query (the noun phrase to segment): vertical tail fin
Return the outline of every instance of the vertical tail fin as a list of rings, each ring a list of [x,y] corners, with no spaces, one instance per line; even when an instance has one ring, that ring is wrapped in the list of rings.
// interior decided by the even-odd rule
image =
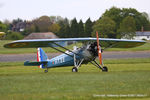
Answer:
[[[37,51],[37,62],[47,61],[48,59],[47,55],[46,54],[42,49],[43,48],[38,48]],[[38,67],[43,68],[44,68],[44,65],[42,64]]]

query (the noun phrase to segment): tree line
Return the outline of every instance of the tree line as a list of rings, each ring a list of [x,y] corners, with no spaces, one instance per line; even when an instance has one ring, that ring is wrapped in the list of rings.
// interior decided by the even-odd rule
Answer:
[[[29,35],[31,33],[36,32],[51,32],[55,33],[58,37],[63,38],[82,37],[91,37],[91,36],[95,37],[95,33],[97,30],[100,34],[101,32],[100,37],[105,38],[123,38],[132,39],[135,34],[136,31],[141,31],[141,29],[146,31],[150,31],[150,23],[148,14],[144,12],[145,13],[138,12],[136,9],[132,8],[122,8],[122,9],[115,7],[113,7],[105,11],[99,19],[95,21],[91,21],[91,20],[89,17],[85,22],[84,24],[82,20],[81,20],[78,22],[76,18],[70,20],[67,18],[63,18],[60,16],[42,16],[38,18],[34,19],[30,21],[19,19],[15,19],[11,22],[7,20],[6,20],[2,23],[1,21],[0,24],[0,32],[4,32],[7,33],[5,37],[5,39],[21,39],[25,36]]]

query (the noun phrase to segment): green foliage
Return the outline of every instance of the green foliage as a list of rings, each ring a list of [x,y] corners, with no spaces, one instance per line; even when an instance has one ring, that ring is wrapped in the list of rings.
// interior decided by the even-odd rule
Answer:
[[[71,37],[79,37],[79,28],[76,18],[74,18],[71,22]]]
[[[66,18],[64,19],[58,20],[56,23],[60,25],[60,27],[62,27],[66,25],[71,25],[69,23],[70,21]]]
[[[33,24],[31,26],[30,24],[30,27],[28,27],[25,29],[26,30],[21,33],[26,36],[33,32],[40,32],[38,26],[37,26]]]
[[[0,24],[0,32],[6,32],[7,30],[7,25],[2,23],[1,21]]]
[[[71,30],[69,25],[65,25],[63,28],[63,33],[60,33],[63,35],[61,37],[67,38],[71,37]]]
[[[84,31],[84,26],[82,21],[81,19],[78,25],[79,27],[79,37],[84,37],[85,33],[84,35],[85,32]]]
[[[71,37],[71,31],[69,21],[66,17],[64,20],[62,20],[58,21],[59,26],[60,24],[60,29],[58,33],[57,34],[58,36],[64,38]]]
[[[41,17],[34,20],[33,21],[34,26],[35,28],[35,32],[39,31],[42,32],[48,32],[48,29],[52,23],[49,17],[47,16],[41,16]]]
[[[72,37],[89,37],[94,36],[94,32],[98,29],[99,29],[100,33],[104,35],[100,37],[117,38],[123,38],[121,37],[126,35],[119,34],[125,29],[125,25],[123,25],[123,21],[126,17],[130,16],[131,18],[132,16],[135,21],[135,23],[136,31],[140,31],[143,26],[144,31],[149,31],[150,29],[150,23],[149,19],[148,14],[144,12],[142,13],[138,12],[136,9],[132,8],[123,8],[121,9],[116,7],[112,7],[104,12],[102,16],[96,22],[92,22],[90,18],[88,18],[84,24],[81,19],[79,23],[78,23],[75,17],[72,21],[71,21],[66,18],[62,18],[61,16],[42,16],[33,20],[29,21],[24,20],[17,18],[19,19],[14,19],[11,24],[8,20],[4,21],[7,23],[3,24],[4,23],[0,22],[0,31],[6,32],[9,30],[17,32],[20,32],[20,29],[24,29],[24,31],[21,31],[21,34],[24,35],[29,35],[30,33],[37,32],[47,32],[51,31],[53,32],[61,38],[61,37],[65,38]],[[108,22],[101,21],[99,22],[104,24],[102,25],[99,26],[103,26],[104,29],[100,28],[99,27],[95,28],[98,24],[99,20],[105,20],[102,18],[109,18]],[[110,25],[107,23],[113,23]],[[106,26],[105,23],[106,23],[108,24]],[[115,22],[115,26],[114,24]],[[94,24],[94,28],[93,26]]]
[[[101,16],[104,17],[108,17],[112,19],[116,24],[116,25],[115,29],[119,28],[120,22],[122,21],[123,17],[121,14],[121,9],[116,7],[114,7],[110,8],[110,9],[105,11],[105,13]]]
[[[90,37],[91,36],[92,28],[92,20],[91,22],[90,17],[86,22],[84,27],[84,23],[83,23],[81,19],[79,23],[78,23],[75,17],[71,22],[71,26],[69,23],[67,19],[66,19],[59,21],[60,29],[60,30],[57,35],[60,37],[66,37],[64,38],[73,37]],[[85,29],[86,30],[88,34],[85,33]]]
[[[11,32],[7,34],[5,38],[7,40],[19,40],[24,38],[24,36],[17,32]]]
[[[115,38],[116,36],[115,37],[116,34],[114,32],[115,28],[115,24],[116,25],[114,21],[108,17],[103,17],[97,21],[96,22],[93,26],[93,31],[92,35],[94,38],[96,33],[94,32],[98,31],[101,38]]]
[[[62,26],[61,26],[59,31],[56,35],[61,38],[65,38],[67,36],[68,37],[67,33],[65,33],[66,28],[65,30],[66,26],[64,25]]]
[[[134,18],[130,16],[126,16],[128,17],[124,18],[120,25],[120,29],[118,29],[118,33],[122,34],[121,35],[121,37],[128,39],[131,39],[135,36],[136,28],[135,24],[136,26]]]
[[[48,28],[48,31],[55,33],[58,33],[60,29],[60,28],[59,24],[55,24],[57,23],[53,24]]]
[[[131,8],[122,8],[122,9],[115,7],[113,7],[111,8],[110,9],[105,11],[105,13],[101,16],[104,17],[108,17],[112,19],[116,24],[116,26],[114,32],[116,35],[115,39],[116,38],[121,38],[121,33],[120,35],[119,30],[120,26],[123,26],[119,24],[124,21],[123,20],[128,16],[134,17],[132,18],[136,21],[135,22],[136,31],[140,31],[142,26],[143,27],[144,27],[145,32],[146,30],[150,30],[150,23],[147,17],[147,14],[145,13],[141,13],[136,10],[137,9]]]
[[[90,18],[89,17],[85,23],[85,32],[84,37],[91,37],[91,36],[93,29],[92,28],[93,24]]]
[[[50,21],[53,23],[58,23],[58,22],[63,20],[64,19],[60,16],[50,16]]]

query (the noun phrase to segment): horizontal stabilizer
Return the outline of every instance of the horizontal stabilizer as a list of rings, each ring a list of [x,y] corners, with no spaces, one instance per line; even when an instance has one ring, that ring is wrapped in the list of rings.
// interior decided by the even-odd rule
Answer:
[[[41,64],[45,65],[49,62],[47,61],[37,62],[33,62],[28,61],[24,62],[24,66],[40,66]]]

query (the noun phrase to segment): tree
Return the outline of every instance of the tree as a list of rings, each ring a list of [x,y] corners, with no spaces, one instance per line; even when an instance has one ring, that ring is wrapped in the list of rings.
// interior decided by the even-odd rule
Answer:
[[[98,37],[105,38],[112,38],[116,37],[116,34],[114,32],[115,28],[115,24],[116,25],[114,21],[108,17],[103,17],[97,21],[96,22],[93,27],[93,29],[92,36],[95,37],[95,33],[97,30],[100,34],[99,33],[100,36]]]
[[[149,22],[148,18],[148,14],[144,12],[145,13],[141,13],[137,11],[137,10],[133,8],[128,8],[130,9],[126,8],[123,8],[122,11],[124,14],[124,18],[128,16],[132,16],[134,18],[136,25],[135,23],[137,31],[141,31],[141,27],[144,27],[144,30],[150,30],[150,28],[148,26],[150,25]]]
[[[65,19],[59,20],[58,19],[57,24],[61,25],[59,26],[62,27],[66,25],[69,25],[69,21],[66,17]]]
[[[7,40],[18,40],[23,39],[24,36],[17,32],[11,32],[7,34],[5,38]]]
[[[60,26],[59,25],[55,23],[56,24],[52,24],[48,29],[48,31],[55,32],[53,33],[58,33],[60,29]]]
[[[141,13],[136,10],[137,9],[131,8],[122,8],[122,9],[115,7],[114,7],[110,8],[111,9],[105,11],[105,13],[101,16],[103,17],[107,17],[111,18],[114,22],[115,21],[116,24],[115,33],[119,32],[117,30],[119,29],[120,25],[120,24],[124,18],[126,18],[128,16],[132,16],[134,19],[136,24],[134,25],[136,25],[136,29],[138,29],[135,31],[140,31],[142,26],[143,28],[144,26],[144,30],[150,30],[150,23],[147,17],[148,17],[146,13]]]
[[[58,36],[62,38],[67,38],[72,37],[71,32],[70,26],[69,25],[65,25],[61,27],[57,35]]]
[[[42,32],[47,32],[49,27],[51,27],[49,26],[53,24],[52,23],[49,17],[47,16],[41,16],[41,17],[32,21],[36,28],[37,30],[37,27],[39,31]]]
[[[65,25],[64,28],[64,33],[62,35],[63,38],[67,38],[72,37],[71,35],[70,26],[69,25]]]
[[[69,20],[66,18],[62,20],[60,20],[57,22],[60,26],[60,29],[57,35],[60,37],[66,38],[71,37],[70,33],[71,34]]]
[[[15,25],[20,22],[23,22],[23,20],[19,18],[15,19],[12,21],[13,26],[14,25]]]
[[[60,27],[60,29],[58,33],[56,33],[57,35],[58,36],[62,38],[63,36],[64,38],[66,34],[65,33],[65,26],[62,22],[61,26],[59,23]]]
[[[85,23],[85,32],[84,37],[91,37],[91,34],[93,30],[92,28],[93,24],[91,20],[90,19],[89,17]]]
[[[1,21],[0,24],[0,32],[6,32],[7,30],[7,25],[2,23]]]
[[[79,29],[78,24],[76,18],[74,18],[71,22],[71,37],[78,37],[79,35]]]
[[[135,21],[133,17],[129,16],[125,17],[127,18],[124,18],[120,25],[120,29],[118,31],[121,35],[121,37],[129,39],[132,39],[135,35],[136,28],[135,23]]]
[[[12,28],[13,27],[11,23],[8,19],[5,19],[3,23],[7,26],[7,32],[9,29],[9,32]]]
[[[101,16],[104,17],[108,17],[113,20],[116,24],[115,30],[116,32],[118,27],[119,29],[120,22],[121,22],[123,18],[122,14],[122,10],[121,9],[116,7],[114,7],[110,8],[110,9],[105,11],[105,13]]]
[[[60,16],[50,16],[50,21],[53,23],[58,23],[60,21],[65,20]]]
[[[78,27],[79,25],[79,37],[84,37],[84,28],[82,20],[80,20]]]

